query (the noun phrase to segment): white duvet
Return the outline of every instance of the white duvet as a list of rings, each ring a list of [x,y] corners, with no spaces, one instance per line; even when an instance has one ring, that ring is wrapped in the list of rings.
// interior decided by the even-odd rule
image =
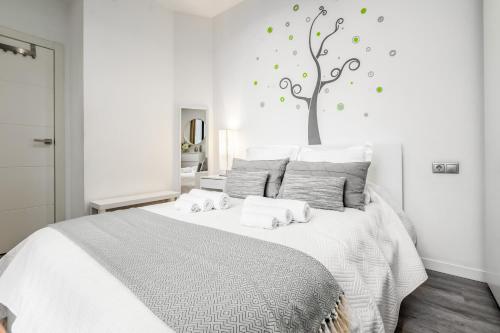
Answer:
[[[242,202],[233,198],[233,207],[225,211],[213,211],[196,214],[177,213],[172,203],[153,206],[143,209],[159,214],[186,221],[289,246],[311,255],[330,270],[345,292],[349,302],[353,332],[393,332],[396,326],[401,301],[427,278],[424,267],[408,234],[397,214],[374,192],[371,198],[374,202],[367,207],[366,212],[350,209],[342,213],[333,211],[313,210],[313,217],[310,223],[294,224],[271,231],[244,227],[239,224]],[[13,333],[59,333],[116,332],[125,333],[146,332],[151,333],[172,331],[152,313],[123,285],[68,239],[52,229],[42,229],[27,239],[0,279],[0,303],[5,305],[17,316],[11,329]]]

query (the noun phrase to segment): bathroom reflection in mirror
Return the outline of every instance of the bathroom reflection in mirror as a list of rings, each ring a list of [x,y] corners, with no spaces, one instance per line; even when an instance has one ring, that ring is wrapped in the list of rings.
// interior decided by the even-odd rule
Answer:
[[[181,181],[181,190],[184,194],[194,188],[199,188],[199,181],[202,175],[208,175],[208,139],[207,110],[203,109],[185,108],[181,108],[181,122],[180,126],[181,138],[181,171],[180,175]]]

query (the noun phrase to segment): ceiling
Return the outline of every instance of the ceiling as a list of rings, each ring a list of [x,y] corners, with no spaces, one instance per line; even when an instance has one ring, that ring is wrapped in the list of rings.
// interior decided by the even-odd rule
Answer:
[[[194,15],[213,18],[214,17],[243,1],[244,0],[158,0],[158,1],[172,10],[178,12]]]

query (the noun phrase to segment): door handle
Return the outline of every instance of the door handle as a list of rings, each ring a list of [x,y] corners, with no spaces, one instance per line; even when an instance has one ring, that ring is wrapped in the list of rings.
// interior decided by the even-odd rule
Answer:
[[[53,143],[53,139],[47,138],[45,139],[34,139],[34,142],[40,143],[44,143],[46,145],[52,145]]]

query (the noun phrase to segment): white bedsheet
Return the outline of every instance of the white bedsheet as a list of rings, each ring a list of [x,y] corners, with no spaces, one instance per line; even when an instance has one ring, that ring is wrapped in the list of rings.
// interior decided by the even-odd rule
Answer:
[[[313,218],[310,223],[289,225],[271,231],[244,227],[239,224],[242,202],[233,198],[233,208],[223,211],[213,211],[196,214],[187,214],[176,211],[171,203],[143,208],[149,211],[188,222],[212,227],[289,246],[309,254],[325,265],[333,274],[346,293],[350,305],[354,331],[367,332],[392,332],[396,328],[400,302],[427,278],[423,265],[406,231],[396,213],[379,197],[375,194],[374,203],[368,206],[366,212],[349,209],[342,213],[333,211],[313,210]],[[170,332],[169,328],[157,318],[128,290],[84,252],[59,233],[50,229],[44,229],[29,237],[24,245],[0,279],[0,302],[8,306],[17,317],[12,329],[12,333],[123,332]]]

